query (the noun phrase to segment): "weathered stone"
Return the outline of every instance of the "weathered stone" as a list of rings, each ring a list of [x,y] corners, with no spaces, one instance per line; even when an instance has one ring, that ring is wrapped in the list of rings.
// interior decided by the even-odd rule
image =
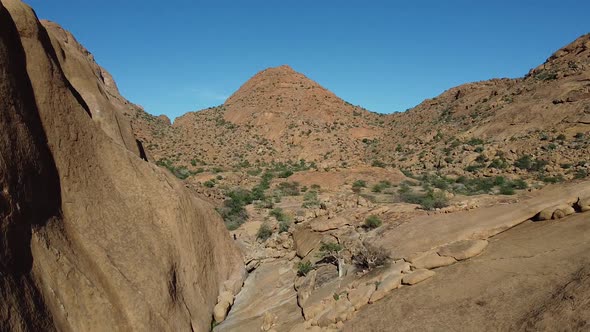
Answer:
[[[361,285],[354,289],[350,290],[348,293],[348,299],[355,309],[357,310],[368,303],[371,296],[376,289],[376,286],[373,282],[368,284]]]
[[[587,198],[578,198],[580,199],[576,203],[581,212],[583,212],[590,211],[590,197],[585,197]]]
[[[425,269],[418,269],[407,275],[404,275],[403,280],[402,278],[402,283],[408,285],[413,285],[421,282],[432,277],[436,274],[434,271]]]
[[[223,291],[218,297],[218,303],[222,303],[226,302],[229,303],[230,307],[233,304],[234,298],[233,294],[227,291]]]
[[[427,252],[429,253],[422,254],[415,257],[409,258],[410,262],[417,268],[427,269],[431,269],[444,266],[447,266],[455,263],[457,261],[452,257],[445,256],[441,256],[435,252]]]
[[[337,216],[328,219],[327,217],[318,218],[310,222],[311,230],[318,232],[325,232],[325,231],[338,229],[346,225],[350,225],[352,223],[348,219],[341,216]]]
[[[217,323],[221,323],[225,319],[227,315],[228,309],[231,305],[227,302],[221,302],[217,304],[216,304],[213,311],[214,318]]]
[[[488,240],[462,240],[444,246],[438,249],[438,254],[441,256],[445,256],[452,257],[458,261],[463,260],[479,255],[486,248],[488,244]]]
[[[562,205],[557,207],[553,213],[552,218],[553,219],[560,219],[573,214],[575,213],[575,210],[572,206],[568,205]]]
[[[311,270],[307,275],[296,280],[295,287],[297,290],[298,303],[301,306],[305,305],[306,300],[308,299],[315,287],[315,283],[317,272],[316,270]]]
[[[336,323],[340,321],[345,321],[350,313],[354,312],[354,308],[350,302],[346,299],[339,299],[326,311],[318,317],[318,325],[323,327],[327,327]]]
[[[293,233],[294,244],[297,255],[301,258],[305,257],[315,248],[320,244],[322,237],[320,234],[314,232],[304,228],[297,228]]]
[[[391,275],[384,279],[378,286],[375,292],[374,291],[370,298],[369,303],[373,303],[381,299],[386,296],[386,294],[395,289],[401,287],[401,283],[403,278],[403,274],[394,274],[396,275]]]
[[[384,273],[387,275],[405,273],[410,271],[411,269],[411,265],[410,263],[403,260],[399,260],[391,265]]]
[[[555,211],[555,207],[548,207],[539,212],[536,218],[537,220],[541,221],[548,220],[552,219],[554,211]]]
[[[270,331],[273,325],[276,318],[276,317],[269,312],[266,312],[263,317],[263,320],[261,328],[262,331]]]

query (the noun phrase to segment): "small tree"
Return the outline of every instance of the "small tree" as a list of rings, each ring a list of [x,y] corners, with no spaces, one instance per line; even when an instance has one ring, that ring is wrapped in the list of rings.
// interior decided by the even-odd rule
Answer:
[[[320,257],[325,261],[329,263],[337,265],[339,277],[343,277],[343,270],[345,263],[342,254],[344,247],[340,244],[333,242],[322,242],[320,248]]]
[[[353,256],[353,263],[358,267],[365,270],[371,270],[377,267],[382,266],[388,262],[390,258],[388,251],[382,247],[366,244],[357,249]]]

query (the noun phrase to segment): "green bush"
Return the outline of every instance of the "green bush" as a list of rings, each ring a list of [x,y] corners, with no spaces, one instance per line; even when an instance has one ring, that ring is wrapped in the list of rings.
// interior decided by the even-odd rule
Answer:
[[[383,191],[383,190],[391,187],[391,182],[387,181],[381,181],[377,184],[376,184],[372,187],[372,191],[376,193],[379,193]]]
[[[362,188],[366,188],[367,184],[366,185],[366,181],[362,180],[356,180],[352,185],[352,189],[355,193],[359,193],[362,189]]]
[[[505,195],[514,195],[515,193],[514,187],[505,185],[500,187],[500,194]]]
[[[482,139],[478,138],[472,138],[466,143],[473,146],[479,145],[483,145],[484,143],[484,141]]]
[[[281,193],[282,195],[287,196],[297,196],[300,194],[299,183],[295,182],[282,182],[278,184],[277,188]]]
[[[288,232],[291,223],[290,220],[279,221],[279,233]]]
[[[420,204],[423,209],[428,210],[433,210],[439,208],[443,208],[448,206],[448,199],[445,195],[445,193],[441,191],[436,192],[430,191],[426,195],[422,197]]]
[[[588,177],[589,173],[587,170],[583,169],[579,169],[575,172],[574,177],[576,179],[583,179],[587,177]]]
[[[258,240],[264,241],[268,239],[272,234],[273,233],[271,228],[268,224],[264,223],[263,223],[258,230],[256,236]]]
[[[277,176],[277,177],[282,178],[287,178],[294,174],[292,170],[284,170],[286,171],[281,171]]]
[[[529,155],[523,155],[523,156],[516,160],[514,164],[517,167],[524,170],[531,171],[542,171],[544,168],[548,163],[548,162],[544,160],[534,159]]]
[[[297,273],[299,277],[305,276],[310,272],[313,270],[313,266],[311,262],[309,261],[305,261],[307,262],[299,262],[298,265],[298,273]]]
[[[492,160],[490,164],[489,163],[488,168],[503,169],[505,169],[509,167],[509,165],[507,161],[503,158],[498,158],[493,160]]]
[[[372,165],[373,167],[377,167],[384,168],[386,167],[386,164],[384,162],[377,160],[373,160]]]
[[[303,198],[302,208],[312,208],[319,207],[321,203],[320,202],[319,200],[317,191],[313,190],[306,192]]]
[[[374,215],[370,215],[370,216],[366,218],[364,224],[365,228],[370,229],[374,229],[379,227],[382,225],[382,221],[381,220],[378,216]]]

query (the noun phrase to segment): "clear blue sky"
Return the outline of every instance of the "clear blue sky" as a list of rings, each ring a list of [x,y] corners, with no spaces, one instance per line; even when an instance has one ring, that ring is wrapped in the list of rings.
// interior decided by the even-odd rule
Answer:
[[[158,1],[120,0],[85,1],[77,0],[28,0],[40,17],[56,21],[69,30],[93,53],[100,64],[113,74],[124,96],[155,114],[166,114],[173,118],[184,113],[220,104],[255,73],[268,67],[287,64],[323,85],[347,101],[381,113],[402,111],[459,84],[497,77],[519,77],[541,63],[555,51],[590,30],[590,1],[580,0],[466,1],[404,1],[260,0],[238,1],[219,0],[201,1],[179,0]]]

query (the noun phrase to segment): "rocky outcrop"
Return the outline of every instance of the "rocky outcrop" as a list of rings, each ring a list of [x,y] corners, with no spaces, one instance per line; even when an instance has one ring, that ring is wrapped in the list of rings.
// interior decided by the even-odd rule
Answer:
[[[31,9],[18,0],[1,0],[0,8],[0,100],[3,107],[0,117],[0,308],[0,330],[59,330],[64,331],[95,330],[156,330],[160,331],[185,330],[203,331],[209,329],[214,306],[220,293],[229,289],[236,293],[244,276],[242,258],[213,208],[189,191],[171,175],[140,159],[133,145],[135,141],[127,126],[122,126],[117,111],[104,102],[105,95],[92,90],[87,83],[93,81],[81,58],[71,57],[67,46],[62,49],[39,22]],[[98,121],[95,106],[102,112]]]

